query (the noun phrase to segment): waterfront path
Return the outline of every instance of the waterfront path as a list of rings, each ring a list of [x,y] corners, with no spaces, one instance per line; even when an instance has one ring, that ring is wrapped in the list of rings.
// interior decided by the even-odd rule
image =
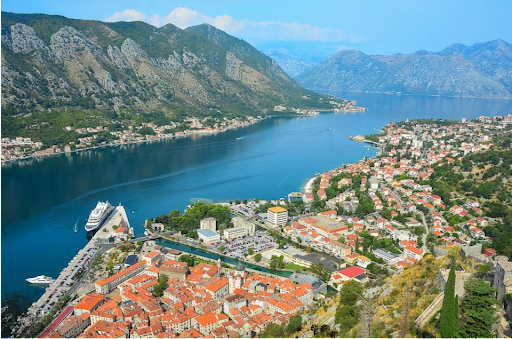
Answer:
[[[127,228],[130,228],[124,207],[120,205],[116,207],[114,211],[104,225],[100,228],[86,245],[72,258],[67,267],[63,269],[59,275],[46,290],[44,294],[35,302],[29,308],[28,313],[36,316],[50,313],[59,300],[67,296],[72,297],[79,287],[83,278],[87,275],[92,264],[96,256],[112,247],[112,244],[108,244],[108,238],[116,235],[116,231],[113,226],[121,224],[121,220],[123,220]]]

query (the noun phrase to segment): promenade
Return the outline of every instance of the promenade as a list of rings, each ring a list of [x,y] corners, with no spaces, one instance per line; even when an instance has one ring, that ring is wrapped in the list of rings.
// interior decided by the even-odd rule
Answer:
[[[118,205],[105,223],[94,235],[91,239],[70,261],[55,280],[46,289],[45,293],[35,302],[31,306],[28,311],[29,314],[37,316],[43,316],[51,312],[58,302],[67,295],[71,297],[79,288],[83,277],[87,276],[92,263],[98,254],[107,250],[114,245],[108,242],[113,237],[120,237],[113,228],[114,225],[120,226],[123,220],[126,230],[131,230],[124,206]]]

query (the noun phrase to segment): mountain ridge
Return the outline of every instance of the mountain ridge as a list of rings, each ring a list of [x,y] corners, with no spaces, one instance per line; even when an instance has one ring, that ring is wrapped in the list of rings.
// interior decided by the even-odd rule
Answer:
[[[66,109],[70,107],[88,110],[93,109],[106,112],[143,114],[157,112],[169,116],[187,116],[269,114],[277,104],[291,108],[331,108],[327,103],[327,97],[303,88],[281,70],[275,62],[244,41],[231,36],[209,25],[200,25],[183,30],[171,24],[158,28],[143,22],[119,22],[109,23],[97,21],[71,19],[61,16],[41,14],[21,14],[2,12],[2,115],[16,116],[40,111]],[[204,35],[204,30],[216,37],[218,42]]]
[[[352,50],[344,50],[332,55],[329,59],[300,75],[296,77],[297,81],[307,88],[315,90],[386,92],[400,92],[404,94],[414,94],[437,95],[472,97],[512,98],[512,45],[500,39],[493,41],[475,44],[468,46],[461,44],[453,44],[437,53],[423,50],[408,54],[382,55],[367,55],[360,51]]]

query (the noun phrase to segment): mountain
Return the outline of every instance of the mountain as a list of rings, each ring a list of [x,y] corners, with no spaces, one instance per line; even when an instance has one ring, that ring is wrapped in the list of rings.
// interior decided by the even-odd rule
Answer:
[[[496,40],[491,42],[475,44],[469,47],[461,44],[455,44],[438,53],[434,53],[422,50],[411,54],[399,54],[391,56],[376,55],[370,56],[359,51],[351,50],[340,51],[321,64],[295,78],[298,82],[307,88],[318,90],[334,90],[384,92],[399,92],[409,94],[442,95],[451,96],[506,98],[512,98],[512,46],[501,40]]]
[[[326,59],[327,58],[318,59],[309,55],[305,55],[301,53],[292,53],[285,49],[267,49],[262,51],[277,62],[282,69],[286,73],[293,78],[295,78],[301,74],[304,73]]]
[[[149,113],[170,116],[231,114],[229,115],[269,114],[277,104],[291,108],[327,108],[326,97],[303,88],[281,70],[275,62],[244,41],[233,37],[209,25],[200,25],[183,30],[171,24],[158,28],[142,22],[123,22],[109,23],[94,21],[69,19],[61,16],[38,14],[18,14],[2,12],[1,30],[2,48],[2,115],[15,116],[50,110],[65,110],[71,107],[81,110],[92,110],[116,115]]]

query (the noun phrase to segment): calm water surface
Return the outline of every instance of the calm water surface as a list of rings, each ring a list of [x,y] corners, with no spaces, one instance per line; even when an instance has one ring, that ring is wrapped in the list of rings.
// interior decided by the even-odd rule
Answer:
[[[248,198],[274,199],[286,196],[288,192],[300,190],[306,180],[317,173],[376,154],[374,150],[347,139],[351,135],[378,132],[383,125],[392,121],[419,118],[469,119],[484,115],[494,116],[512,113],[512,101],[350,93],[330,93],[337,96],[358,100],[361,105],[368,108],[368,112],[353,114],[337,114],[327,113],[307,118],[271,119],[253,126],[216,135],[102,149],[38,160],[27,161],[1,166],[1,282],[2,298],[9,292],[20,291],[40,295],[44,290],[26,285],[25,278],[43,274],[56,277],[60,271],[86,242],[83,226],[90,212],[99,200],[107,200],[116,205],[122,202],[129,214],[129,220],[138,235],[143,233],[142,223],[146,219],[177,209],[182,210],[197,198],[215,201],[225,201]],[[73,230],[76,223],[80,229],[76,234]]]

